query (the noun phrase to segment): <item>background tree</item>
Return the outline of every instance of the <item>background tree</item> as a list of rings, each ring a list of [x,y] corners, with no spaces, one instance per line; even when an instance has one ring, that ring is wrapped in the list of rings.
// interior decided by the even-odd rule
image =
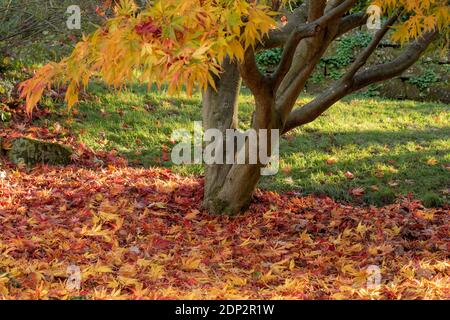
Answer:
[[[104,25],[77,45],[71,56],[58,63],[50,63],[37,72],[35,76],[21,85],[22,95],[27,101],[27,107],[30,112],[37,104],[45,88],[52,84],[68,84],[66,98],[69,108],[78,101],[78,91],[87,85],[90,77],[97,76],[117,88],[135,79],[146,83],[167,84],[169,92],[203,90],[203,117],[204,129],[215,128],[222,131],[239,126],[238,111],[238,98],[242,80],[255,97],[255,108],[251,126],[255,129],[279,129],[284,133],[313,121],[340,99],[371,84],[389,79],[401,74],[416,62],[432,43],[447,49],[448,44],[450,15],[447,0],[414,1],[408,0],[379,0],[372,3],[382,7],[384,18],[381,27],[375,32],[369,45],[361,51],[347,72],[329,88],[305,105],[297,106],[296,102],[306,83],[330,44],[341,36],[366,24],[368,17],[366,10],[370,1],[344,0],[315,0],[295,2],[276,0],[247,1],[243,0],[168,0],[151,2],[147,7],[139,9],[132,0],[121,0],[115,7],[115,15],[107,20]],[[206,167],[206,179],[204,205],[212,213],[236,214],[247,208],[260,177],[261,164],[251,165],[211,165]],[[404,46],[402,52],[391,62],[368,66],[367,62],[382,41],[390,32],[393,39]],[[283,47],[283,55],[275,72],[264,76],[258,69],[254,56],[257,51],[276,47]]]

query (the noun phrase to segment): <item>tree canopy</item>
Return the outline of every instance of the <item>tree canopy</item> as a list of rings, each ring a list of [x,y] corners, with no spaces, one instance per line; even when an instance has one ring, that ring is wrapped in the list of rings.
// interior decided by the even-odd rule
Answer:
[[[162,85],[167,85],[170,93],[179,92],[185,88],[189,94],[195,89],[204,89],[208,86],[215,87],[214,75],[220,76],[222,63],[226,56],[243,63],[245,53],[249,48],[254,49],[269,40],[271,33],[275,34],[288,23],[285,16],[287,10],[292,7],[291,1],[279,0],[250,1],[244,0],[157,0],[140,9],[133,0],[120,0],[114,9],[114,16],[106,20],[103,26],[90,35],[86,35],[76,46],[72,54],[58,63],[50,63],[41,68],[32,79],[27,80],[20,86],[22,97],[26,98],[26,106],[29,113],[36,106],[46,88],[52,85],[68,85],[65,97],[69,108],[77,102],[80,89],[87,86],[90,78],[95,75],[116,88],[120,88],[128,82],[136,79],[143,83]],[[381,7],[384,13],[389,14],[401,8],[401,19],[393,27],[392,39],[403,44],[409,40],[418,38],[432,30],[438,31],[444,48],[448,48],[450,12],[447,1],[443,0],[377,0],[372,3]],[[341,8],[347,10],[361,6],[361,14],[365,15],[365,9],[371,3],[367,1],[343,1],[336,10]],[[304,37],[311,36],[311,27],[318,27],[328,19],[326,15],[314,21],[307,21],[310,27]],[[277,45],[284,46],[285,42]]]

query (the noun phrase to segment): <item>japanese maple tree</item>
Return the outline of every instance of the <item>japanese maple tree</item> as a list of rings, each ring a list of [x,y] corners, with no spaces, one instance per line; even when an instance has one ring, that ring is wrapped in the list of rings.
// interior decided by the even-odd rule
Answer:
[[[140,9],[132,0],[116,0],[115,15],[96,31],[79,42],[70,56],[58,63],[49,63],[36,73],[34,77],[21,84],[22,97],[26,98],[29,113],[36,106],[46,88],[51,85],[68,84],[66,100],[70,108],[78,101],[78,92],[95,76],[118,88],[135,79],[148,84],[167,85],[170,92],[201,90],[203,95],[203,123],[205,129],[214,128],[223,132],[231,128],[238,128],[238,97],[242,80],[252,93],[256,102],[251,126],[255,129],[277,129],[284,133],[313,121],[340,99],[371,84],[397,77],[415,63],[432,44],[444,49],[448,47],[450,14],[447,0],[381,0],[373,1],[341,0],[308,0],[296,5],[286,0],[157,0]],[[361,51],[343,76],[309,103],[298,106],[296,102],[306,83],[329,46],[341,36],[366,24],[370,17],[366,11],[371,4],[381,7],[383,18],[380,28],[375,32],[369,45]],[[259,180],[262,164],[234,165],[206,165],[205,174],[206,178],[204,205],[212,213],[236,214],[246,209]],[[268,75],[260,73],[255,60],[255,52],[276,47],[283,47],[282,58],[275,72]],[[386,36],[402,44],[402,52],[391,61],[376,65],[368,65],[368,61]]]

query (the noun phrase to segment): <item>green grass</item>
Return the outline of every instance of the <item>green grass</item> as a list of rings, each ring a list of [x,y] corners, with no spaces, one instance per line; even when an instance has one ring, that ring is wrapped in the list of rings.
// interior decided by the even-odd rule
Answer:
[[[448,189],[450,185],[450,172],[445,165],[450,163],[450,132],[448,106],[442,104],[407,101],[392,101],[352,96],[337,104],[316,121],[293,132],[281,142],[281,169],[279,175],[263,178],[260,184],[262,188],[280,191],[293,190],[301,194],[326,194],[338,200],[380,205],[394,202],[398,196],[412,194],[429,206],[437,206],[448,202]],[[201,104],[199,96],[188,97],[183,95],[170,97],[165,93],[149,92],[143,87],[134,87],[119,95],[108,90],[102,85],[94,84],[91,89],[89,98],[78,106],[78,115],[72,120],[65,116],[57,121],[67,125],[78,134],[81,141],[95,150],[116,150],[129,159],[131,164],[149,166],[167,166],[182,174],[202,174],[202,167],[198,165],[184,166],[175,166],[168,162],[160,161],[163,145],[170,147],[170,137],[173,130],[180,128],[193,129],[193,121],[201,121]],[[248,126],[252,111],[253,99],[245,90],[241,95],[240,117],[244,128]],[[361,198],[349,195],[349,188],[365,188],[365,193]],[[354,179],[348,179],[344,174],[348,171],[354,175]],[[335,159],[337,163],[327,164],[328,159]],[[143,106],[150,106],[147,111]],[[304,98],[303,102],[312,98]]]

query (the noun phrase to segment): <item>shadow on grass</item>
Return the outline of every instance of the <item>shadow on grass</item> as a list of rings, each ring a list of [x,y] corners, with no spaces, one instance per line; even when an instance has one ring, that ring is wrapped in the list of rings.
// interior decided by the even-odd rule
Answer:
[[[294,189],[303,194],[315,193],[329,195],[335,199],[381,205],[392,203],[398,196],[412,194],[425,202],[426,205],[435,206],[448,202],[444,190],[450,186],[450,172],[444,165],[450,152],[447,141],[450,134],[448,127],[439,129],[423,130],[336,132],[328,133],[306,130],[290,141],[283,141],[281,145],[281,157],[284,169],[279,175],[265,178],[262,183],[263,188],[275,187],[280,190],[290,190]],[[364,195],[359,197],[352,196],[348,190],[364,187]],[[349,171],[353,176],[351,179],[344,174]],[[331,163],[326,160],[333,159]]]
[[[441,205],[448,202],[443,191],[450,186],[450,171],[443,166],[450,152],[450,148],[445,147],[445,136],[449,133],[447,129],[436,130],[391,132],[379,131],[336,133],[332,134],[310,133],[301,134],[294,142],[283,141],[281,148],[282,170],[275,176],[263,178],[261,184],[263,189],[274,189],[278,191],[296,190],[303,194],[315,193],[328,195],[337,200],[380,205],[393,203],[399,196],[410,194],[424,201],[425,205],[432,207]],[[180,173],[202,173],[202,166],[178,166],[167,162],[156,163],[148,156],[157,156],[161,151],[161,145],[146,146],[138,158],[134,152],[124,153],[128,158],[140,161],[144,166],[155,165],[168,167]],[[364,195],[356,197],[349,193],[349,189],[364,188]],[[327,155],[338,158],[336,163],[327,164]],[[354,176],[353,180],[346,177],[345,172],[351,172]],[[442,140],[440,145],[433,144],[437,140]],[[290,170],[284,170],[283,167],[288,167],[292,163]]]
[[[450,131],[448,127],[433,127],[430,121],[426,124],[415,121],[416,117],[428,117],[446,109],[441,105],[416,105],[412,102],[382,101],[381,105],[366,103],[359,97],[345,98],[345,105],[341,107],[342,112],[326,115],[313,124],[296,130],[289,139],[283,139],[281,145],[282,170],[278,175],[262,179],[261,187],[278,191],[295,190],[303,194],[315,193],[328,195],[337,200],[367,203],[381,205],[392,203],[399,196],[411,193],[431,206],[448,202],[448,197],[443,190],[450,187],[450,172],[443,165],[450,162],[448,142]],[[174,130],[184,128],[192,131],[193,121],[201,121],[201,103],[198,96],[190,97],[181,95],[172,97],[163,92],[153,93],[144,86],[133,85],[122,98],[118,98],[102,85],[93,85],[97,101],[88,101],[80,105],[79,110],[84,115],[80,122],[75,122],[72,128],[80,133],[80,139],[95,150],[106,150],[115,149],[130,160],[132,166],[164,166],[182,174],[203,174],[201,165],[183,166],[173,165],[170,161],[171,135]],[[374,117],[373,121],[388,121],[403,104],[410,115],[404,122],[389,123],[394,128],[376,129],[364,118],[376,111],[378,119]],[[247,91],[243,90],[244,117],[250,117],[251,102]],[[365,129],[358,127],[358,123],[344,131],[338,131],[341,124],[350,120],[368,125]],[[364,196],[356,197],[349,194],[349,189],[364,187]],[[346,109],[354,104],[363,106],[364,112],[354,114]],[[348,170],[355,176],[350,180],[344,175]],[[330,158],[336,158],[336,162],[330,165],[325,162]]]

